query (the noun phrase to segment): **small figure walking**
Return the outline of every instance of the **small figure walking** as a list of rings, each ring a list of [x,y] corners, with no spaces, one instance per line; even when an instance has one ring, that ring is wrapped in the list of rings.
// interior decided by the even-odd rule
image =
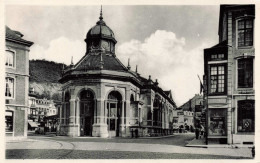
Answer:
[[[199,137],[199,128],[197,126],[195,130],[196,139],[200,138]]]
[[[204,137],[204,127],[202,125],[201,128],[200,133],[201,131],[200,136],[201,138]]]
[[[253,146],[251,152],[252,152],[252,156],[254,159],[255,155],[255,146]]]

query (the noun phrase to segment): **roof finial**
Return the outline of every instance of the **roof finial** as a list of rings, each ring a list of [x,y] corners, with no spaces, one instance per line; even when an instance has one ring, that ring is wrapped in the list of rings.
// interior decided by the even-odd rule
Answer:
[[[99,19],[102,20],[103,19],[102,12],[102,4],[101,6],[100,15]]]
[[[72,55],[71,61],[71,65],[73,65],[73,57]]]
[[[138,65],[136,65],[136,73],[138,73]]]
[[[129,71],[131,69],[130,62],[130,58],[128,58],[128,66],[127,67]]]

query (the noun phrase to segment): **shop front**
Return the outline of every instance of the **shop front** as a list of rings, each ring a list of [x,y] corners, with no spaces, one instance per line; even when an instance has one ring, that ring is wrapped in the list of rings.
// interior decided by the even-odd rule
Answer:
[[[227,142],[227,109],[225,108],[211,108],[209,109],[208,128],[208,139],[209,143],[226,144]]]

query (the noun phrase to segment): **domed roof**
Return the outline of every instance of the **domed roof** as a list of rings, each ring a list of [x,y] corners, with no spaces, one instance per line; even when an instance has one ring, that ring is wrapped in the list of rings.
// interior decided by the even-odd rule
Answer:
[[[106,24],[103,20],[102,13],[102,9],[100,15],[99,19],[100,19],[96,24],[96,25],[89,30],[87,34],[87,39],[91,38],[92,36],[96,36],[103,35],[101,36],[111,37],[115,39],[114,33],[113,32]]]

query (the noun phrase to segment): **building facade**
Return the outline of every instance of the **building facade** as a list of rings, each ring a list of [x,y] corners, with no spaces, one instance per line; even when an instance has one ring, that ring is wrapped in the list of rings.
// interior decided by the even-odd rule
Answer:
[[[207,103],[207,121],[208,143],[248,144],[254,144],[255,124],[255,87],[254,66],[255,62],[254,33],[255,7],[254,5],[220,5],[219,30],[219,43],[212,47],[204,50],[204,87],[206,88],[204,91]]]
[[[38,99],[33,90],[34,89],[31,89],[29,95],[29,99],[28,118],[28,129],[32,130],[33,129],[37,128],[39,126],[43,127],[47,127],[51,129],[52,130],[56,130],[56,128],[58,121],[59,115],[58,117],[58,112],[60,105],[55,103],[54,101],[45,99]]]
[[[184,121],[185,126],[190,126],[189,127],[189,130],[193,130],[196,126],[203,125],[201,122],[201,115],[202,109],[204,105],[203,104],[203,96],[199,94],[195,94],[190,100],[186,102],[178,108],[183,111]],[[186,127],[187,130],[188,127]]]
[[[5,65],[5,79],[6,83],[5,88],[5,132],[7,136],[14,138],[27,138],[27,110],[29,106],[28,103],[29,79],[29,54],[30,46],[34,43],[27,41],[22,38],[24,36],[20,32],[12,30],[6,26],[6,34]]]
[[[171,91],[164,91],[160,88],[157,80],[153,81],[150,75],[149,79],[141,77],[137,70],[132,71],[129,62],[126,68],[116,56],[115,51],[116,40],[113,32],[106,24],[103,20],[102,11],[99,20],[95,26],[90,29],[85,40],[86,44],[86,54],[75,66],[73,63],[64,70],[60,82],[64,85],[62,86],[63,94],[63,103],[60,112],[60,133],[66,135],[75,137],[82,136],[107,137],[129,137],[138,134],[138,136],[154,136],[172,133],[173,123],[173,111],[176,107],[171,95]]]

